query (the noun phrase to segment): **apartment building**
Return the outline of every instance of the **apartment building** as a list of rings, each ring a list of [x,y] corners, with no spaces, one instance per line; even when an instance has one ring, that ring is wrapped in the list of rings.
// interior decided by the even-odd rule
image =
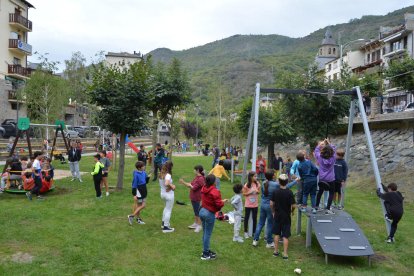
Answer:
[[[27,56],[32,54],[32,47],[28,42],[28,33],[32,31],[32,23],[29,19],[29,9],[35,7],[27,1],[23,0],[0,0],[0,91],[0,123],[5,119],[14,119],[26,116],[27,112],[24,103],[18,100],[18,89],[25,85],[26,80],[30,77],[31,69],[27,68]]]
[[[134,51],[134,53],[133,54],[126,52],[114,53],[116,52],[108,52],[105,56],[105,60],[106,64],[111,65],[115,65],[120,67],[124,67],[134,63],[142,60],[143,59],[143,55],[139,52]]]
[[[342,63],[339,57],[325,64],[325,76],[327,80],[327,81],[331,81],[335,80],[340,79],[342,64],[347,65],[349,69],[353,71],[364,63],[364,56],[362,52],[360,51],[349,51],[344,54],[342,58]]]

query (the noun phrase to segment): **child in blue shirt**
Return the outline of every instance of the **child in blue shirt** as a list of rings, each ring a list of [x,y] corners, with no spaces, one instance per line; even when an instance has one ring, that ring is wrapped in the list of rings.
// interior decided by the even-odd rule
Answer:
[[[133,173],[132,189],[132,193],[134,200],[134,211],[132,215],[128,215],[128,221],[131,226],[136,215],[137,221],[139,224],[146,224],[140,217],[140,213],[146,206],[147,189],[146,185],[149,181],[149,177],[145,170],[145,165],[143,161],[138,161],[135,165],[136,169]]]

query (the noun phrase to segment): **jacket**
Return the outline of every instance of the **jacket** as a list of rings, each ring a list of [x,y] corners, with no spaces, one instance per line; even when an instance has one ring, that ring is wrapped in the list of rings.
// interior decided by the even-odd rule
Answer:
[[[297,168],[299,173],[300,178],[302,179],[304,183],[317,182],[318,168],[309,160],[305,160],[301,162],[300,162]]]
[[[257,174],[261,172],[261,170],[262,168],[262,173],[266,172],[266,168],[267,166],[266,161],[267,160],[263,159],[258,160],[260,159],[256,160],[256,172]],[[261,161],[263,166],[261,169],[260,167],[260,163]]]
[[[92,170],[91,175],[95,178],[93,179],[97,178],[101,178],[102,176],[102,170],[104,167],[104,165],[99,161],[95,163],[93,171]]]
[[[346,181],[347,179],[348,171],[348,167],[346,161],[342,159],[337,159],[335,163],[334,169],[335,175],[335,180],[338,181]]]
[[[220,191],[213,185],[212,185],[208,187],[207,186],[203,186],[201,193],[202,207],[214,213],[219,212],[224,205],[224,204],[221,197]]]
[[[322,158],[320,151],[320,147],[318,145],[315,149],[315,157],[319,165],[319,181],[322,182],[331,182],[335,181],[335,176],[334,167],[336,160],[335,155],[336,151],[336,147],[332,145],[330,146],[332,147],[334,152],[332,157],[328,159],[326,159]]]
[[[72,146],[68,152],[68,161],[71,162],[77,162],[81,160],[81,150],[76,148],[72,148]],[[75,153],[74,151],[75,149]]]

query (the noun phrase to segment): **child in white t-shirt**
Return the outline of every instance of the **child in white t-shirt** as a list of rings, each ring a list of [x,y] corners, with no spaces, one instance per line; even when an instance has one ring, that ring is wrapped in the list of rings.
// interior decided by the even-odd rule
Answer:
[[[241,226],[241,220],[243,209],[243,205],[241,193],[243,186],[240,184],[236,184],[233,186],[233,190],[235,194],[232,198],[230,202],[234,209],[234,232],[233,241],[236,242],[240,242],[240,243],[244,242],[243,238],[239,235]]]

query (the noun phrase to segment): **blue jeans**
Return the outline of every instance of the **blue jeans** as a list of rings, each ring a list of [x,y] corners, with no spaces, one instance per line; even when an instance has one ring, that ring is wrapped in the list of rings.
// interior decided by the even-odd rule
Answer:
[[[216,177],[216,189],[219,190],[220,190],[220,178]]]
[[[266,239],[268,244],[270,244],[273,242],[272,233],[273,219],[272,212],[270,206],[270,204],[261,204],[260,209],[260,216],[258,225],[255,233],[254,234],[254,240],[259,240],[259,237],[264,226],[267,221],[267,225],[266,230],[267,235]]]
[[[204,208],[201,208],[199,215],[202,222],[203,231],[203,235],[202,239],[203,243],[203,252],[206,253],[210,250],[210,241],[215,221],[215,214]]]
[[[218,159],[214,158],[213,157],[212,168],[214,168],[214,166],[220,161]]]
[[[316,197],[317,183],[316,181],[314,182],[307,182],[303,183],[303,198],[302,203],[303,205],[307,205],[308,194],[309,196],[310,194],[312,208],[315,208],[316,206]]]

